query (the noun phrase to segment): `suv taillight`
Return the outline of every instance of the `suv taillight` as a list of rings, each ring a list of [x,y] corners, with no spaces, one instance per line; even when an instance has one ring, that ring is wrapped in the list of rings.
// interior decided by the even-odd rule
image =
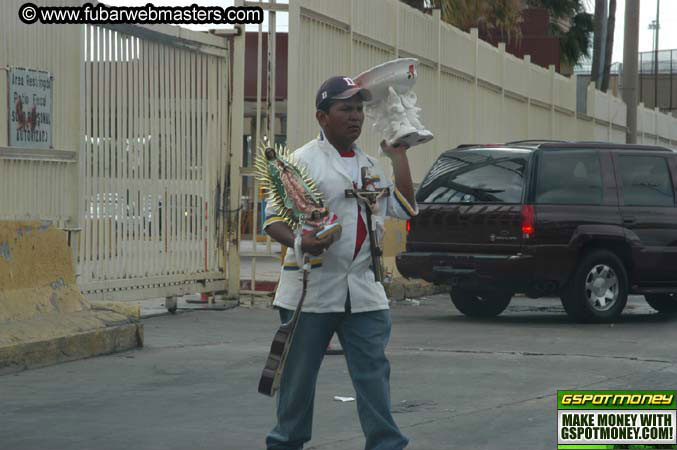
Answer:
[[[522,231],[524,239],[529,239],[533,234],[535,230],[535,218],[533,205],[523,205],[521,210],[522,222]]]
[[[412,221],[408,220],[406,222],[406,230],[407,234],[409,234],[411,230],[411,222]]]

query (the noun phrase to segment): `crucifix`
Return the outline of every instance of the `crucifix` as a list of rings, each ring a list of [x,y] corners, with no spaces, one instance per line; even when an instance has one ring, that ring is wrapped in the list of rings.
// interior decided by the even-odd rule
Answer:
[[[372,220],[372,216],[378,207],[378,201],[381,197],[390,195],[390,188],[376,188],[375,185],[376,178],[369,175],[367,167],[361,167],[361,176],[362,186],[360,190],[355,186],[351,189],[345,189],[345,196],[348,198],[356,198],[364,204],[366,209],[367,227],[369,237],[373,271],[375,276],[375,281],[380,282],[383,280],[383,271],[380,258],[382,254],[382,250],[378,245],[376,234],[375,222]]]

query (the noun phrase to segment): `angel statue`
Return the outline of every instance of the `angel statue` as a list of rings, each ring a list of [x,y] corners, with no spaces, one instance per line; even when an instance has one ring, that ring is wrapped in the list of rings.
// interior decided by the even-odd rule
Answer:
[[[412,90],[417,78],[416,66],[419,60],[413,58],[400,58],[376,66],[358,75],[354,80],[360,87],[368,89],[373,98],[365,104],[365,113],[372,122],[375,130],[381,133],[389,145],[400,144],[405,144],[410,147],[428,142],[434,137],[432,133],[424,127],[419,118],[421,108],[416,106],[417,96]]]

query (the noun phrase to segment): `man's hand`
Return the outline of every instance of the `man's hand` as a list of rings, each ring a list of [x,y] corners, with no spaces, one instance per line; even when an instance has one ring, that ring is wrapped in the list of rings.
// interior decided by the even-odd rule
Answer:
[[[303,235],[301,247],[303,251],[309,253],[314,256],[317,256],[321,254],[338,239],[340,238],[340,232],[332,234],[322,239],[318,239],[315,234],[324,228],[318,227]]]
[[[406,144],[395,143],[395,144],[391,146],[383,139],[380,144],[381,148],[386,156],[391,159],[396,159],[400,157],[405,156],[409,146]]]
[[[407,144],[396,144],[392,146],[388,145],[384,139],[380,145],[385,155],[391,160],[396,187],[405,198],[410,205],[415,205],[415,200],[413,186],[407,154],[406,153],[409,147]]]

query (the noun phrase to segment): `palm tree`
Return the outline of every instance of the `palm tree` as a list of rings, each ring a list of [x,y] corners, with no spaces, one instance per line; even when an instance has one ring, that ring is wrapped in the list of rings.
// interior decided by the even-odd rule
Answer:
[[[443,20],[465,31],[471,28],[478,28],[482,34],[487,34],[502,37],[509,42],[514,39],[519,40],[521,33],[520,26],[522,22],[522,12],[524,8],[523,0],[440,0]]]
[[[600,68],[603,63],[601,60],[603,44],[603,31],[605,15],[605,12],[607,0],[595,0],[594,21],[594,30],[593,51],[592,64],[591,81],[595,83],[598,88],[601,84],[601,80],[598,80],[599,76]]]
[[[593,16],[585,11],[583,0],[527,0],[527,4],[532,7],[536,7],[545,8],[550,13],[551,19],[551,30],[554,36],[560,37],[560,48],[563,62],[571,66],[575,66],[582,57],[588,57],[591,37],[593,30]],[[568,27],[563,25],[568,24]]]
[[[546,9],[551,15],[551,31],[560,41],[560,47],[563,62],[571,66],[576,65],[580,58],[589,55],[590,40],[593,29],[593,16],[585,12],[583,0],[402,0],[403,2],[421,10],[425,10],[434,4],[441,9],[443,20],[465,31],[471,28],[478,28],[481,35],[491,35],[505,41],[517,40],[521,38],[522,11],[527,7],[537,7]]]

